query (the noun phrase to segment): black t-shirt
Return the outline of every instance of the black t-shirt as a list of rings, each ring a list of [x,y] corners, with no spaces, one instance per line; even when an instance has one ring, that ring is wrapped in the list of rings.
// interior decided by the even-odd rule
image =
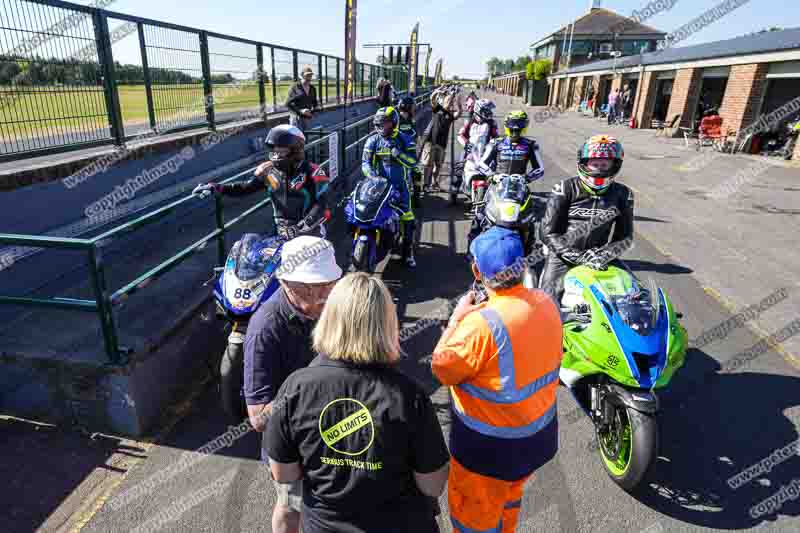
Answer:
[[[413,472],[429,473],[437,470],[449,461],[449,454],[431,402],[422,390],[408,378],[392,368],[381,366],[357,366],[320,356],[307,368],[297,371],[287,379],[278,394],[265,436],[269,457],[281,463],[300,463],[304,476],[303,533],[438,532],[431,500],[421,493],[415,484]]]

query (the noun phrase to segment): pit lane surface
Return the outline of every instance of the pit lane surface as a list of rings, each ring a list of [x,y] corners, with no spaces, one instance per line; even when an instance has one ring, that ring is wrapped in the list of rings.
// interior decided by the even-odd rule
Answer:
[[[576,403],[565,388],[559,388],[560,451],[556,459],[538,472],[526,487],[518,531],[599,531],[628,532],[753,530],[758,531],[800,531],[799,503],[788,498],[776,512],[754,519],[749,509],[800,477],[800,460],[794,455],[734,491],[726,480],[785,446],[797,443],[800,396],[798,372],[777,352],[769,348],[731,372],[723,372],[736,356],[759,342],[760,337],[746,326],[734,328],[724,337],[689,352],[686,363],[662,395],[661,454],[652,476],[634,496],[622,491],[608,478],[593,447],[593,427],[583,416],[576,416]],[[184,454],[189,454],[227,430],[213,387],[208,389],[193,403],[190,410],[128,475],[82,531],[125,531],[269,531],[274,494],[267,469],[257,461],[260,441],[253,432],[118,508],[113,501],[170,468]],[[450,207],[442,195],[425,198],[419,212],[422,219],[417,271],[408,272],[394,258],[385,265],[381,274],[395,295],[403,328],[423,318],[448,318],[447,303],[467,289],[470,277],[464,254],[469,221],[462,206]],[[625,256],[630,267],[642,278],[652,277],[669,295],[677,309],[685,314],[684,323],[692,340],[733,315],[696,280],[694,262],[677,262],[654,247],[640,231],[658,219],[653,205],[637,203],[637,246]],[[423,360],[438,339],[439,328],[434,325],[405,340],[402,347],[409,356],[402,369],[417,378],[433,396],[445,432],[450,428],[446,393],[431,377]],[[574,163],[563,144],[566,137],[575,147],[582,140],[577,131],[569,135],[556,122],[535,128],[545,156],[546,178],[534,190],[545,194],[556,180],[571,174]],[[441,531],[450,531],[445,496],[441,500]],[[347,241],[341,236],[335,242],[343,265]],[[657,233],[671,234],[670,222],[663,222]],[[160,522],[157,513],[161,512],[172,521]],[[750,305],[769,295],[768,289]],[[509,106],[500,104],[498,112],[503,113]],[[551,145],[548,139],[558,139],[559,146]],[[784,326],[783,320],[770,330]]]

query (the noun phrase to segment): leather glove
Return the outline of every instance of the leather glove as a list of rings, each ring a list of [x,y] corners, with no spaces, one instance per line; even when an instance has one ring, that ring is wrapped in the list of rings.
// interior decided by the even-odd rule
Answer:
[[[560,258],[575,265],[583,264],[582,259],[586,252],[572,251],[567,251],[562,254]]]
[[[597,270],[603,271],[607,270],[608,259],[601,254],[593,250],[588,250],[581,258],[581,264],[590,268]]]
[[[296,227],[287,224],[285,225],[279,225],[277,228],[277,233],[279,237],[288,241],[294,239],[297,235],[298,232]]]
[[[222,188],[221,186],[215,183],[207,183],[205,184],[200,184],[196,186],[192,193],[194,195],[202,197],[208,196],[210,194],[215,194],[221,192]]]

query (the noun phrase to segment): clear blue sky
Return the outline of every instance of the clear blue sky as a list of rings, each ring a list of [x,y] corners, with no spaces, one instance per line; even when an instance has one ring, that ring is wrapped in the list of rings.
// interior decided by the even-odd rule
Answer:
[[[385,41],[406,42],[415,21],[420,21],[420,42],[431,42],[434,48],[431,69],[439,57],[444,57],[446,76],[478,77],[485,73],[485,61],[492,56],[507,58],[526,54],[531,43],[586,12],[590,1],[557,0],[553,1],[507,0],[496,2],[481,0],[360,0],[358,8],[358,60],[374,63],[377,51],[361,48],[362,43]],[[344,40],[343,24],[345,0],[192,0],[118,0],[108,9],[273,43],[297,47],[343,56]],[[730,38],[771,26],[800,27],[800,3],[796,0],[752,0],[678,45],[682,46]],[[721,0],[678,0],[671,10],[657,15],[644,22],[668,33],[676,29],[717,4]],[[120,62],[138,63],[138,40],[133,34],[113,48]],[[647,5],[643,0],[603,0],[601,6],[626,15]]]

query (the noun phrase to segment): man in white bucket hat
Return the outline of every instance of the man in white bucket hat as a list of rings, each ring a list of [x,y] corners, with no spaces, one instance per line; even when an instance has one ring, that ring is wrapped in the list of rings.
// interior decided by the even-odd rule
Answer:
[[[312,349],[311,334],[330,292],[343,273],[337,264],[332,243],[319,237],[301,236],[285,243],[281,252],[281,264],[276,273],[281,286],[256,312],[247,326],[244,357],[244,390],[249,418],[256,431],[263,432],[272,410],[272,403],[285,379],[294,371],[309,365],[316,355]],[[295,533],[299,531],[300,510],[302,502],[302,481],[289,484],[275,483],[277,498],[272,517],[272,531],[282,533]],[[262,445],[262,459],[268,462],[268,457]]]

